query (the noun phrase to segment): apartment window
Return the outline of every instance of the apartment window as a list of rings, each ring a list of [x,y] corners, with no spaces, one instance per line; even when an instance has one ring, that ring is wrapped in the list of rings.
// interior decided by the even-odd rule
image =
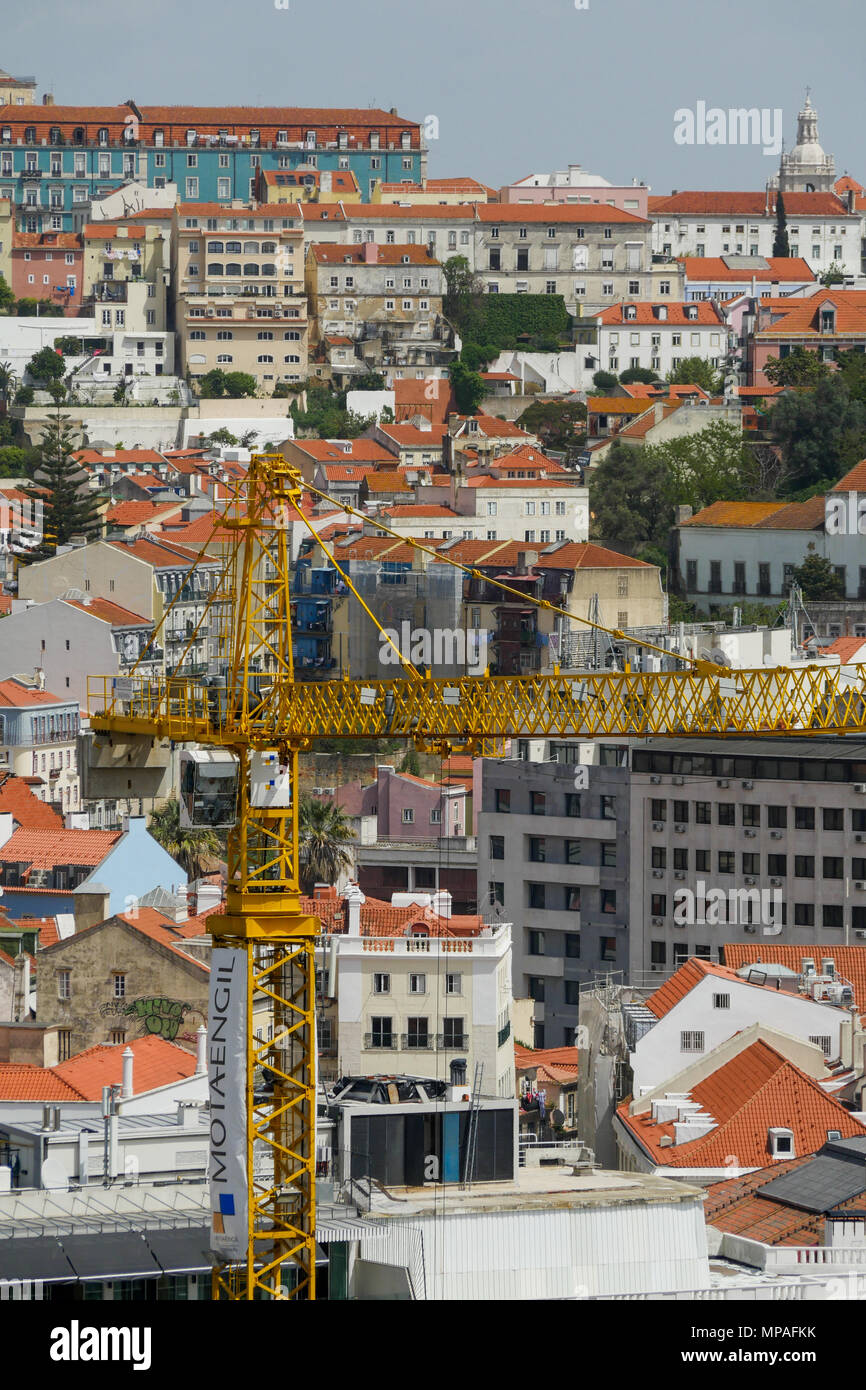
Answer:
[[[714,993],[712,1001],[714,1009],[730,1009],[730,993]]]
[[[573,818],[581,816],[581,799],[580,794],[571,792],[566,793],[565,804],[565,812],[566,816]]]
[[[458,973],[446,973],[445,978],[445,993],[448,995],[462,995],[462,974]]]
[[[720,851],[718,854],[718,869],[719,873],[731,874],[735,873],[735,853],[732,851]]]
[[[545,885],[542,883],[534,883],[530,882],[528,885],[528,907],[536,909],[545,909]]]
[[[787,829],[787,807],[782,805],[771,805],[767,807],[768,814],[767,823],[769,828]]]
[[[392,1017],[373,1016],[371,1020],[371,1038],[370,1045],[374,1048],[393,1048],[393,1038]]]
[[[410,1048],[427,1048],[430,1044],[428,1021],[427,1017],[416,1016],[407,1018],[407,1028],[406,1045]]]
[[[600,806],[601,818],[608,819],[616,819],[616,797],[612,795],[602,795],[600,799]]]
[[[199,181],[197,177],[186,177],[185,184],[186,197],[189,199],[197,199],[199,195]]]
[[[758,805],[744,804],[742,808],[742,826],[759,827],[761,822],[761,807]]]
[[[567,839],[565,842],[565,862],[568,864],[580,864],[582,861],[581,857],[582,851],[582,841]]]
[[[831,857],[825,856],[823,859],[823,877],[826,879],[842,879],[844,876],[844,862],[842,858],[833,856]]]
[[[733,826],[735,823],[735,808],[734,804],[728,804],[720,803],[717,807],[717,823],[720,825]]]
[[[616,891],[611,889],[601,889],[599,893],[599,901],[600,911],[605,914],[616,915]]]
[[[506,813],[510,812],[510,800],[511,794],[509,788],[497,788],[495,791],[495,809],[497,813]]]
[[[546,862],[546,837],[530,837],[529,844],[530,853],[529,856],[531,862]]]
[[[823,829],[826,831],[842,831],[844,827],[844,811],[840,808],[823,808]]]
[[[390,973],[375,973],[373,979],[373,992],[376,994],[386,994],[390,993],[391,981]]]
[[[796,855],[794,859],[794,872],[796,877],[809,878],[815,878],[815,860],[813,856],[801,855]]]
[[[491,904],[499,903],[504,906],[505,899],[504,890],[504,884],[499,881],[488,881],[488,897]]]
[[[492,859],[504,860],[504,837],[495,835],[490,837],[489,842],[489,857]]]
[[[531,998],[536,1002],[544,1002],[545,998],[545,982],[543,978],[535,977],[529,977],[529,993]]]
[[[651,867],[657,869],[666,869],[666,848],[659,846],[653,846],[651,850]]]
[[[72,1054],[72,1035],[71,1030],[60,1030],[57,1035],[58,1041],[58,1061],[68,1061]]]
[[[611,868],[616,867],[617,859],[617,847],[616,842],[601,842],[601,866]]]
[[[617,955],[617,943],[615,937],[607,936],[602,936],[599,943],[601,960],[605,962],[612,962],[616,961]]]
[[[528,935],[528,954],[532,955],[541,956],[545,955],[544,946],[544,933],[539,931],[530,931]]]
[[[71,970],[60,970],[57,977],[58,985],[58,998],[62,1000],[68,1000],[71,996]]]
[[[742,871],[744,875],[750,875],[757,876],[760,872],[760,857],[757,853],[742,853]]]
[[[673,819],[675,823],[688,823],[689,819],[689,803],[686,801],[674,801],[673,806]]]
[[[651,819],[655,821],[667,821],[667,801],[660,799],[652,799],[650,804],[651,808]]]
[[[687,1030],[682,1032],[680,1046],[682,1052],[702,1052],[704,1049],[704,1031]]]
[[[422,973],[413,973],[409,975],[409,994],[425,994],[427,991],[426,978],[426,974]]]
[[[127,976],[123,973],[115,973],[113,977],[113,990],[115,998],[126,998],[126,984]]]
[[[403,808],[401,814],[402,823],[407,824],[414,824],[415,816],[414,808]]]
[[[784,854],[769,854],[767,858],[767,872],[772,877],[783,877],[787,875],[787,856]]]
[[[544,815],[546,810],[546,796],[544,792],[536,791],[530,792],[530,806],[531,814],[536,815]]]
[[[822,924],[824,928],[837,929],[843,929],[844,923],[843,906],[836,904],[824,904],[822,910]]]
[[[695,849],[695,870],[698,872],[708,872],[710,869],[710,851],[706,849]]]
[[[814,904],[811,902],[795,902],[794,907],[794,925],[799,926],[814,927],[815,916],[814,915]]]

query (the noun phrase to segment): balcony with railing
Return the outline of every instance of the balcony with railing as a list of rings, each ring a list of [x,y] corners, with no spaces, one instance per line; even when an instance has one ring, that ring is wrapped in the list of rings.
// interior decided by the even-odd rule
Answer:
[[[469,1048],[469,1035],[465,1032],[460,1033],[440,1033],[436,1035],[436,1048],[443,1051],[452,1050],[465,1050]]]

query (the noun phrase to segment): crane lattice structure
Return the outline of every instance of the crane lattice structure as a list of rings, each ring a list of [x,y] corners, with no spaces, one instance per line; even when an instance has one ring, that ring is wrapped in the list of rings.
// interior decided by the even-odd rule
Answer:
[[[545,675],[429,677],[416,670],[400,652],[407,676],[397,679],[296,682],[293,669],[290,584],[292,523],[315,530],[301,508],[303,490],[323,497],[278,455],[255,455],[198,559],[220,546],[222,574],[188,640],[187,651],[198,639],[207,612],[217,616],[226,680],[213,684],[183,675],[89,678],[88,701],[92,728],[121,736],[168,739],[231,750],[239,764],[238,822],[229,835],[226,913],[207,920],[214,942],[245,954],[247,990],[246,1094],[232,1099],[246,1111],[248,1208],[246,1260],[218,1268],[214,1284],[216,1298],[315,1298],[315,944],[320,922],[300,910],[298,757],[317,738],[412,738],[421,749],[495,752],[509,737],[597,738],[601,736],[809,736],[866,732],[866,669],[819,666],[734,671],[683,657],[683,670],[670,672],[594,671]],[[270,809],[254,804],[250,781],[251,758],[261,750],[275,751],[290,777],[291,804]],[[258,1039],[252,1025],[253,997],[271,1001],[274,1036]],[[506,592],[575,620],[577,615],[490,579]],[[266,1068],[274,1084],[266,1095],[255,1083],[258,1068]],[[324,552],[352,588],[351,578],[317,537]],[[399,538],[442,561],[444,557],[414,539]],[[627,634],[597,626],[616,641]],[[479,571],[449,561],[479,578]]]

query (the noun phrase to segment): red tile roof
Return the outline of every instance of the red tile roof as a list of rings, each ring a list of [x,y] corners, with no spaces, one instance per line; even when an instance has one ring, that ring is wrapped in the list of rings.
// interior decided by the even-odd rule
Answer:
[[[444,437],[447,433],[447,426],[443,424],[432,424],[430,429],[423,430],[412,424],[403,423],[379,425],[381,432],[397,444],[404,447],[425,448],[432,450],[441,449]]]
[[[24,686],[15,677],[11,677],[0,681],[0,707],[22,708],[39,705],[60,705],[69,702],[68,698],[56,695],[50,692]]]
[[[79,1101],[87,1099],[77,1088],[66,1081],[51,1068],[46,1068],[31,1064],[8,1064],[0,1064],[0,1101]]]
[[[478,936],[484,925],[482,915],[453,915],[449,918],[441,917],[429,908],[420,906],[397,907],[368,895],[361,907],[360,920],[362,937],[395,937],[413,935],[416,930],[432,937],[465,938]],[[320,918],[326,932],[343,933],[346,927],[346,905],[343,899],[330,896],[319,898],[302,897],[300,911]]]
[[[759,1039],[691,1088],[690,1097],[717,1123],[705,1136],[679,1144],[661,1145],[662,1138],[674,1138],[674,1122],[653,1123],[651,1109],[630,1116],[628,1100],[617,1108],[618,1117],[657,1166],[709,1169],[729,1167],[732,1155],[738,1168],[765,1168],[771,1160],[768,1129],[776,1126],[793,1130],[795,1155],[813,1154],[826,1143],[828,1129],[839,1130],[843,1138],[866,1134],[866,1128],[813,1079],[764,1041]]]
[[[661,302],[632,300],[630,299],[603,310],[596,315],[597,323],[604,325],[651,325],[656,329],[709,326],[723,331],[726,327],[711,301],[674,302],[665,300],[663,306],[668,311],[663,319],[653,312],[660,307]],[[626,306],[635,311],[628,319],[624,314]]]
[[[693,516],[681,522],[681,526],[696,526],[804,530],[815,530],[823,528],[825,516],[824,496],[818,495],[802,503],[730,502],[721,501],[704,508]]]
[[[692,281],[730,281],[738,283],[754,279],[758,282],[813,282],[816,277],[807,262],[802,257],[766,257],[767,269],[755,268],[731,269],[722,257],[681,257],[680,262],[684,267],[686,279]]]
[[[646,1007],[659,1019],[663,1017],[708,975],[728,980],[739,979],[732,970],[705,960],[696,958],[689,958],[654,992],[645,1001]]]
[[[529,1049],[515,1041],[514,1046],[515,1070],[520,1071],[531,1068],[551,1066],[577,1076],[579,1064],[578,1048],[565,1046],[557,1048]]]
[[[648,210],[652,218],[665,214],[729,215],[742,214],[749,216],[775,216],[776,192],[681,191],[667,196],[649,196]],[[833,193],[784,192],[785,211],[788,216],[832,216],[838,218],[847,215],[847,205]]]
[[[756,340],[773,342],[780,338],[798,337],[808,341],[819,337],[825,340],[829,335],[821,331],[821,309],[833,306],[836,310],[835,331],[828,337],[832,339],[849,337],[858,341],[866,334],[866,291],[844,290],[832,285],[804,298],[762,301],[754,334]]]
[[[768,1183],[813,1161],[809,1154],[786,1162],[779,1162],[746,1175],[709,1185],[704,1208],[704,1216],[707,1224],[718,1230],[775,1246],[814,1246],[822,1243],[824,1220],[823,1215],[804,1211],[771,1199],[768,1195],[761,1195],[761,1189]]]
[[[165,461],[159,452],[147,449],[117,449],[107,452],[96,449],[87,448],[74,451],[72,457],[81,464],[121,465],[135,463],[142,464],[149,463],[157,466]],[[158,474],[152,476],[154,485],[159,485],[161,481]]]
[[[50,232],[35,233],[12,231],[12,251],[26,248],[63,249],[81,252],[83,246],[78,233]]]
[[[351,246],[328,243],[313,243],[308,245],[307,252],[320,264],[350,263],[355,266],[371,264],[386,265],[398,265],[403,263],[420,264],[427,266],[439,264],[437,258],[428,251],[427,247],[409,244],[375,244],[369,242],[362,246]],[[368,262],[366,255],[366,246],[374,245],[376,256],[376,262]]]
[[[838,655],[842,665],[852,662],[854,657],[866,647],[866,637],[840,637],[828,645],[821,648],[821,655]]]
[[[311,440],[304,439],[291,441],[294,447],[320,462],[338,464],[359,464],[383,462],[392,463],[393,454],[375,441],[367,439],[352,439],[350,450],[346,450],[331,440]]]
[[[116,627],[139,626],[152,626],[149,619],[102,598],[95,597],[82,600],[65,599],[64,602]]]
[[[832,492],[866,492],[866,458],[859,462],[834,485]]]
[[[154,1036],[147,1036],[122,1044],[94,1046],[51,1068],[55,1075],[78,1091],[85,1100],[100,1100],[103,1086],[122,1082],[123,1053],[128,1045],[133,1051],[133,1092],[137,1095],[194,1075],[196,1060],[193,1054],[176,1044]]]
[[[157,568],[172,568],[191,563],[197,559],[197,551],[160,538],[158,544],[155,538],[137,538],[130,541],[110,541],[109,544],[150,564]]]
[[[726,966],[735,971],[747,965],[776,964],[781,965],[799,974],[802,970],[802,960],[809,957],[817,963],[825,958],[834,960],[836,974],[853,985],[855,1006],[862,1012],[866,1007],[866,945],[829,946],[806,942],[801,945],[781,945],[762,942],[760,946],[728,942],[721,946]]]
[[[0,847],[0,863],[21,863],[29,865],[31,869],[48,869],[64,865],[98,866],[121,837],[121,832],[97,830],[61,829],[31,829],[23,827],[15,830],[7,842]]]
[[[403,518],[407,517],[460,519],[460,514],[448,507],[435,504],[422,504],[402,505],[398,504],[381,509],[380,515],[387,519]]]
[[[126,500],[116,503],[105,512],[105,522],[120,526],[130,526],[150,522],[156,523],[161,518],[181,510],[187,503],[186,498],[178,498],[172,502],[160,502],[141,500]]]
[[[11,813],[16,824],[24,829],[53,831],[58,832],[64,829],[63,819],[53,807],[37,798],[25,781],[14,775],[6,775],[0,783],[0,813]]]

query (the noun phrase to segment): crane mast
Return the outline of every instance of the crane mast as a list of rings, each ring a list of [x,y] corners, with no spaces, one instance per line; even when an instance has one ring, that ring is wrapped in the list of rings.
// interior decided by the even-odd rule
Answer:
[[[676,672],[597,672],[505,677],[473,676],[362,681],[296,682],[293,668],[290,582],[292,521],[301,521],[302,476],[278,455],[254,455],[245,479],[217,524],[229,541],[222,576],[210,606],[224,614],[220,643],[226,677],[207,683],[188,677],[89,677],[87,698],[92,727],[120,735],[163,738],[230,749],[239,763],[237,818],[229,833],[226,912],[207,918],[214,945],[237,953],[246,990],[244,1094],[230,1097],[235,1109],[245,1112],[246,1254],[215,1269],[214,1297],[233,1300],[315,1298],[315,1124],[316,1116],[315,943],[320,921],[300,911],[298,755],[317,737],[412,738],[419,748],[493,750],[508,737],[715,736],[809,737],[814,734],[866,732],[866,668],[797,667],[731,671],[700,660]],[[270,1008],[271,1037],[258,1037],[254,1024],[254,1004],[265,1000]],[[269,760],[283,794],[261,795],[263,760]]]

